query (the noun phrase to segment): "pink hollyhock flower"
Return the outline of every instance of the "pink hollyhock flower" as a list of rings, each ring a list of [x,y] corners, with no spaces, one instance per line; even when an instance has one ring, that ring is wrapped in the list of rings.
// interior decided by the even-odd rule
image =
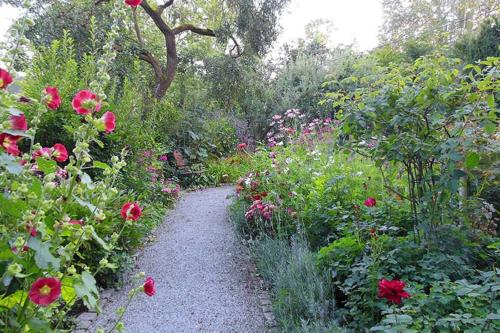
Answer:
[[[168,159],[167,155],[163,155],[159,157],[159,160],[162,161],[168,161]]]
[[[364,205],[367,207],[372,207],[376,206],[377,203],[375,198],[370,197],[368,198],[364,201]]]
[[[49,277],[47,278],[40,278],[35,281],[32,285],[28,295],[29,299],[34,303],[41,306],[46,306],[52,303],[60,297],[61,293],[61,282],[56,278]]]
[[[1,68],[0,69],[0,89],[3,89],[13,82],[13,79],[11,75],[5,70]]]
[[[0,133],[0,146],[9,154],[14,156],[18,156],[20,153],[19,146],[18,148],[17,143],[21,138],[22,137],[12,135],[5,133]]]
[[[83,225],[83,221],[81,220],[76,220],[72,219],[74,220],[70,220],[68,223],[72,225]]]
[[[403,298],[409,298],[410,296],[409,292],[404,291],[405,285],[404,281],[394,280],[390,281],[385,279],[381,279],[378,284],[378,298],[385,298],[389,301],[396,304],[401,304]]]
[[[137,203],[127,202],[122,208],[121,212],[121,216],[126,220],[130,220],[137,221],[142,214],[142,210],[138,204]]]
[[[107,111],[109,112],[105,112],[101,118],[102,123],[103,122],[105,129],[106,132],[109,133],[113,131],[115,129],[116,125],[116,120],[115,116],[113,112]]]
[[[11,128],[14,130],[26,131],[28,128],[27,122],[24,114],[20,114],[22,115],[11,115],[9,119],[10,120]]]
[[[48,86],[43,91],[45,95],[44,100],[44,101],[48,108],[52,109],[53,110],[57,110],[60,106],[62,101],[57,88],[56,87]]]
[[[139,6],[142,2],[142,0],[125,0],[125,4],[131,7],[135,7]]]
[[[237,149],[239,150],[243,150],[247,148],[247,143],[241,143],[237,145]]]
[[[95,94],[88,90],[82,90],[75,95],[72,101],[72,107],[77,113],[81,115],[86,115],[95,112],[99,112],[101,108],[101,102]]]
[[[156,292],[155,283],[154,279],[152,277],[148,277],[145,282],[143,286],[144,293],[149,296],[154,296]]]
[[[65,162],[68,158],[68,153],[66,148],[64,145],[57,143],[59,144],[55,144],[52,149],[53,150],[52,155],[57,162]]]
[[[39,149],[33,153],[33,159],[35,159],[39,157],[43,157],[47,159],[50,159],[52,155],[53,151],[53,149],[52,148],[44,147]]]

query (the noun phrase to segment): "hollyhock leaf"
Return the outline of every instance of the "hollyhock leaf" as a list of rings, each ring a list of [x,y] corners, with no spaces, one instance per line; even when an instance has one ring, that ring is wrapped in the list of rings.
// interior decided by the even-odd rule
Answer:
[[[50,332],[50,323],[47,321],[42,320],[38,318],[33,318],[28,321],[28,325],[32,332]]]
[[[88,208],[91,212],[95,212],[97,211],[97,207],[90,203],[82,200],[79,198],[75,196],[73,196],[76,202],[77,202],[82,206]]]
[[[28,246],[35,251],[35,259],[36,265],[40,268],[45,269],[49,269],[51,266],[55,270],[59,270],[60,264],[60,259],[54,257],[50,252],[50,243],[44,243],[39,239],[32,236],[28,242]]]
[[[6,133],[15,136],[17,136],[31,139],[34,137],[28,134],[24,131],[16,130],[6,129],[1,131],[3,132],[1,133]]]
[[[57,170],[57,164],[56,162],[52,160],[48,160],[43,158],[37,158],[36,161],[38,168],[38,169],[46,174],[48,174],[55,173]]]
[[[17,175],[21,174],[23,169],[21,165],[19,163],[16,158],[8,154],[2,152],[1,154],[0,152],[0,166],[3,166],[8,172],[12,174]]]
[[[98,161],[94,161],[93,163],[93,167],[99,169],[105,170],[110,169],[109,165],[108,165],[105,163]]]
[[[104,148],[105,146],[103,142],[97,139],[92,140],[101,148]]]
[[[12,107],[11,107],[7,110],[9,114],[15,116],[19,116],[25,113],[20,110],[16,108]]]
[[[74,282],[74,279],[70,277],[66,277],[62,279],[61,284],[61,295],[64,301],[73,303],[75,302],[76,292],[73,286]]]
[[[82,280],[88,289],[95,294],[99,293],[98,292],[96,285],[96,281],[92,275],[87,271],[83,271],[81,275]]]
[[[22,212],[26,210],[28,207],[26,203],[22,201],[14,201],[7,198],[3,195],[0,195],[0,211],[4,214],[8,215],[14,218],[19,218],[21,217],[23,213]]]
[[[41,198],[42,194],[42,185],[41,181],[37,178],[33,178],[33,181],[29,189],[29,193],[35,194],[38,198]]]
[[[98,235],[92,227],[92,237],[103,249],[107,251],[111,250],[111,249],[107,243],[98,236]]]
[[[23,303],[27,296],[26,292],[22,290],[19,290],[14,293],[6,297],[0,299],[0,307],[5,307],[9,309],[11,309],[15,306]]]
[[[88,189],[93,189],[96,187],[93,184],[92,178],[86,173],[82,173],[84,172],[80,173],[81,182],[86,185]]]

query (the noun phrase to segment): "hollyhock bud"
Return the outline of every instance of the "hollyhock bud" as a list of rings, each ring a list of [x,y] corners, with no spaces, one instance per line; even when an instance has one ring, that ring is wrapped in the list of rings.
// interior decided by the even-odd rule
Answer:
[[[66,148],[64,145],[57,143],[59,144],[55,144],[52,149],[53,151],[52,155],[57,162],[65,162],[68,158],[68,153]]]
[[[77,113],[81,115],[85,115],[96,112],[99,112],[101,108],[101,103],[99,99],[95,94],[88,90],[82,90],[77,93],[74,97],[72,101],[72,107]]]
[[[142,210],[138,204],[136,203],[128,202],[123,206],[121,211],[121,215],[126,221],[130,220],[137,221],[142,214]]]
[[[43,99],[48,108],[53,109],[51,110],[56,110],[60,107],[61,103],[61,98],[59,94],[58,89],[54,87],[49,86],[45,88],[43,92],[45,95]]]
[[[18,156],[20,153],[19,146],[18,148],[17,143],[21,138],[22,137],[12,135],[5,133],[0,133],[0,146],[9,154],[14,156]]]
[[[154,279],[152,277],[148,277],[145,282],[143,286],[144,293],[149,296],[154,296],[156,292],[155,283]]]
[[[61,293],[61,282],[56,278],[49,277],[47,278],[40,278],[35,281],[32,285],[28,295],[30,301],[38,305],[42,306],[46,306],[52,303],[60,297]]]
[[[139,6],[142,2],[142,0],[125,0],[125,4],[131,7],[135,7]]]
[[[13,82],[13,79],[11,75],[5,70],[1,68],[0,69],[0,89],[3,89]]]
[[[10,121],[12,131],[13,130],[26,131],[28,128],[27,122],[24,114],[19,114],[21,115],[11,115],[9,119]]]
[[[365,200],[364,205],[367,207],[372,207],[376,206],[377,203],[375,198],[369,197],[369,198]]]

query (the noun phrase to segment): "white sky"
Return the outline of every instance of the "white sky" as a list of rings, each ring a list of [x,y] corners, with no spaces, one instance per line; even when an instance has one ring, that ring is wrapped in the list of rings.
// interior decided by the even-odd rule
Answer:
[[[350,44],[354,43],[357,48],[362,51],[374,48],[377,44],[377,38],[378,28],[382,22],[382,9],[381,0],[292,0],[281,19],[281,24],[283,28],[282,34],[279,40],[279,45],[287,41],[294,40],[304,36],[304,27],[313,20],[318,19],[327,19],[331,21],[335,28],[330,35],[331,41],[334,45],[341,44]],[[3,5],[0,9],[0,40],[3,40],[6,32],[13,20],[19,15],[19,11],[9,6]]]
[[[334,25],[334,29],[330,34],[331,41],[334,45],[343,44],[354,44],[357,49],[362,51],[369,50],[377,46],[377,41],[378,29],[382,22],[382,7],[381,0],[292,0],[281,20],[281,24],[283,28],[283,33],[279,39],[279,43],[294,40],[300,37],[304,37],[304,27],[310,22],[317,19],[326,19],[331,21]]]

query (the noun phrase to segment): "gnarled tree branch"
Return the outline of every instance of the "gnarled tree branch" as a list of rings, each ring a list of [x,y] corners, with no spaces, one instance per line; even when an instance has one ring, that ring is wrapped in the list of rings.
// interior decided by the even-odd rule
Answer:
[[[213,30],[209,29],[195,27],[194,25],[190,24],[184,24],[174,28],[172,31],[173,31],[174,35],[176,35],[186,31],[190,31],[197,34],[206,36],[215,37],[215,34]]]

